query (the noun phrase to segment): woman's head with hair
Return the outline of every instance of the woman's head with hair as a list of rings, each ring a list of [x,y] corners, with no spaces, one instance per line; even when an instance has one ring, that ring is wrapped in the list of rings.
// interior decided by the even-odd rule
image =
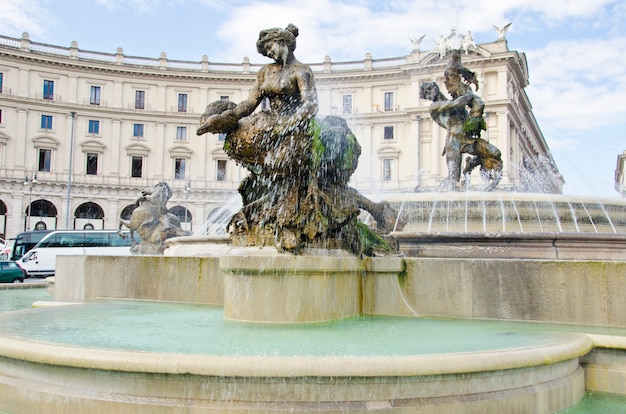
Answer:
[[[441,94],[439,87],[436,82],[429,81],[425,81],[420,86],[420,91],[419,95],[421,99],[436,101]]]
[[[268,56],[267,44],[271,42],[275,42],[287,48],[288,52],[293,52],[296,47],[296,37],[298,36],[299,32],[298,28],[293,24],[289,24],[286,29],[274,28],[263,30],[260,33],[256,44],[257,46],[257,51],[264,56]]]

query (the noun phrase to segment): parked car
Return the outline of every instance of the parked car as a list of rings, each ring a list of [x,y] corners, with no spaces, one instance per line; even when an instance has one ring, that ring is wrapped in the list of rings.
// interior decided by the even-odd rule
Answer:
[[[26,276],[26,272],[17,265],[16,262],[10,261],[0,261],[0,283],[10,283],[23,282]]]
[[[0,261],[4,261],[9,260],[9,257],[11,253],[12,246],[12,242],[4,240],[5,239],[0,238]]]

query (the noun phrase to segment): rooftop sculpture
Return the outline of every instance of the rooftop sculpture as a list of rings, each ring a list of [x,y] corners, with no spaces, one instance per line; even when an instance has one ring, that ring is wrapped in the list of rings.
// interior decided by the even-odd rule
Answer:
[[[299,253],[305,248],[345,249],[356,254],[372,255],[377,249],[390,250],[389,243],[357,219],[362,207],[372,214],[382,234],[391,231],[396,223],[396,214],[387,203],[374,203],[346,184],[356,168],[361,149],[357,140],[344,119],[334,116],[317,119],[318,103],[313,73],[311,69],[297,60],[294,55],[299,28],[291,24],[286,29],[274,28],[261,31],[256,45],[259,53],[274,60],[260,69],[248,98],[236,105],[227,101],[219,101],[209,104],[196,134],[215,133],[226,133],[224,148],[230,157],[247,168],[250,173],[239,186],[244,208],[231,219],[230,230],[234,246],[274,246],[280,251]],[[260,105],[265,109],[255,112]]]

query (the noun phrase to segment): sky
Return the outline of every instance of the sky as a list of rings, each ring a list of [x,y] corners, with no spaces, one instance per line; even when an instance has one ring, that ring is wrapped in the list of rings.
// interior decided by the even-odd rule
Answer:
[[[615,198],[614,176],[618,155],[626,151],[626,24],[626,0],[390,0],[21,0],[0,0],[0,35],[17,38],[27,31],[32,41],[68,47],[75,40],[81,50],[113,53],[121,46],[126,56],[157,57],[164,51],[169,59],[199,61],[206,54],[211,62],[240,63],[247,56],[254,63],[268,63],[267,59],[257,53],[255,43],[260,30],[294,23],[299,29],[296,57],[304,63],[320,63],[329,55],[334,62],[362,60],[367,52],[375,59],[405,56],[411,53],[411,39],[424,36],[420,50],[432,49],[440,35],[448,35],[453,28],[458,33],[472,32],[476,44],[497,40],[497,27],[512,23],[506,33],[509,49],[524,52],[528,60],[530,83],[526,89],[536,118],[565,182],[564,194]]]

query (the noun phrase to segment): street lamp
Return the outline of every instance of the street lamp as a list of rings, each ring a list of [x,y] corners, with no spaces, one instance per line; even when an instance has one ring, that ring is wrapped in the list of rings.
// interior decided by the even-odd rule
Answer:
[[[187,226],[188,218],[188,196],[191,189],[190,182],[189,180],[186,180],[185,185],[185,187],[183,191],[185,195],[185,215],[184,217],[185,227]],[[184,229],[187,230],[191,230],[189,229]]]
[[[23,185],[29,187],[29,201],[27,209],[27,215],[26,226],[25,230],[28,231],[30,230],[30,222],[32,202],[32,193],[33,185],[37,183],[37,177],[36,173],[33,173],[32,177],[29,177],[28,173],[25,177],[25,178]]]
[[[421,115],[416,115],[417,127],[417,149],[416,153],[417,157],[416,163],[417,167],[416,178],[417,183],[414,191],[419,193],[420,189],[420,183],[421,175],[420,177],[421,162],[420,157],[421,159],[421,126],[422,128],[421,122],[422,118]]]
[[[69,159],[68,177],[67,190],[66,215],[66,229],[70,229],[69,225],[70,221],[71,188],[72,178],[72,168],[73,154],[74,138],[75,122],[76,112],[71,110],[70,114],[72,119],[70,140]]]

